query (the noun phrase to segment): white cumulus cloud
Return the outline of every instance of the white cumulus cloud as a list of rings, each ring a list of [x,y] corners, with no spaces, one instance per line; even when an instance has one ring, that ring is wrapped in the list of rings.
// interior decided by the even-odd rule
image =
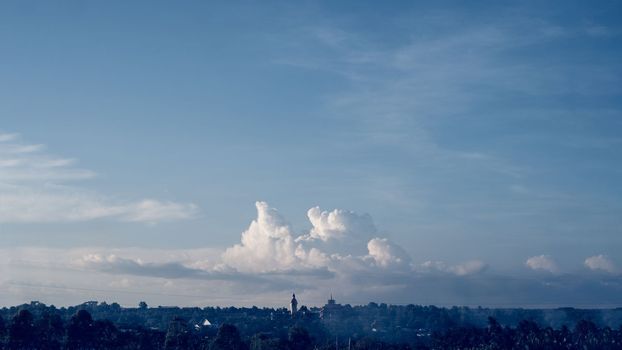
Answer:
[[[470,260],[451,267],[450,266],[449,271],[459,276],[464,276],[479,273],[486,269],[487,265],[483,262],[479,260]]]
[[[592,270],[598,270],[605,271],[609,273],[614,273],[618,270],[615,265],[611,259],[607,255],[600,255],[592,256],[585,259],[584,263],[586,267]]]
[[[478,260],[470,260],[454,265],[449,265],[442,261],[426,261],[419,266],[419,269],[428,272],[435,272],[435,271],[453,274],[457,276],[465,276],[475,274],[482,272],[487,268],[487,264],[482,261]]]
[[[339,239],[348,236],[357,236],[365,238],[371,236],[376,233],[376,229],[371,218],[368,214],[364,214],[360,215],[354,212],[346,210],[338,209],[331,211],[322,211],[318,206],[308,209],[307,215],[309,220],[313,226],[309,233],[308,237],[325,241],[336,238]]]
[[[223,254],[223,262],[241,271],[264,272],[277,270],[297,268],[303,265],[307,254],[295,241],[291,227],[284,219],[276,209],[272,208],[265,202],[256,202],[257,218],[252,221],[248,229],[242,233],[241,242],[227,249]]]
[[[375,262],[379,266],[385,267],[394,266],[408,266],[410,263],[410,256],[400,247],[392,243],[387,238],[374,238],[368,242],[367,246],[369,255]]]
[[[364,264],[371,258],[375,266],[406,265],[411,261],[404,250],[390,243],[386,239],[374,238],[366,244],[366,238],[377,231],[369,214],[362,215],[346,210],[336,209],[330,212],[322,211],[317,207],[311,208],[307,213],[312,226],[310,232],[295,237],[292,228],[276,209],[272,208],[265,202],[256,202],[257,217],[242,234],[240,243],[226,249],[222,255],[223,263],[242,272],[268,273],[266,272],[291,270],[300,271],[318,268],[328,268],[339,271],[346,257],[357,260],[359,264]],[[353,255],[355,251],[361,251],[361,254]]]
[[[558,267],[556,263],[550,256],[544,255],[540,255],[538,256],[534,256],[530,257],[526,260],[525,265],[529,268],[533,270],[538,270],[547,271],[553,273],[555,273],[559,271]]]

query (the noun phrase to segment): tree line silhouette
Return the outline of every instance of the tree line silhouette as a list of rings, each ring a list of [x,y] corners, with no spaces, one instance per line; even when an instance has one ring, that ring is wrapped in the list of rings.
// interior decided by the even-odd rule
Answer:
[[[57,308],[34,302],[26,305],[0,309],[0,349],[152,349],[261,350],[396,349],[553,349],[622,349],[622,328],[613,328],[582,318],[570,326],[556,328],[525,319],[512,324],[503,324],[494,317],[488,317],[485,325],[448,318],[447,309],[424,307],[417,309],[427,321],[427,328],[403,328],[414,319],[405,319],[405,314],[395,310],[408,310],[408,307],[395,307],[372,304],[363,307],[367,316],[362,318],[371,328],[363,329],[353,320],[361,320],[361,316],[346,307],[328,319],[320,319],[315,311],[301,306],[301,312],[293,317],[284,309],[235,308],[211,309],[209,313],[199,308],[150,308],[143,302],[136,308],[122,308],[117,305],[100,304],[92,302],[69,308]],[[197,322],[207,315],[215,316],[214,322]],[[114,320],[99,317],[119,313]],[[581,309],[571,314],[581,315]],[[154,324],[166,324],[160,328]],[[228,321],[220,323],[216,319]]]

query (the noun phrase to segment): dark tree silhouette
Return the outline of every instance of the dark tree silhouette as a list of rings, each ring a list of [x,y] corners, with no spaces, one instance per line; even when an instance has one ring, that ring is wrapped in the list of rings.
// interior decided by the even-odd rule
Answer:
[[[6,323],[3,317],[0,314],[0,344],[4,344],[4,343],[7,333]]]
[[[61,349],[65,332],[64,325],[60,315],[46,310],[42,314],[39,320],[35,322],[37,335],[37,348],[39,349],[52,350]]]
[[[34,318],[31,312],[27,310],[20,310],[13,318],[9,330],[9,340],[8,345],[9,349],[36,349],[36,331],[34,323]]]
[[[286,344],[279,340],[280,339],[273,338],[261,333],[253,335],[250,341],[250,350],[287,350]]]
[[[107,320],[98,320],[93,322],[93,335],[95,343],[95,348],[104,349],[109,349],[116,348],[119,344],[119,333],[115,325],[111,321]]]
[[[0,349],[31,349],[54,350],[85,349],[167,349],[298,350],[347,348],[363,350],[426,349],[494,350],[498,349],[591,350],[622,350],[622,309],[602,310],[580,310],[568,308],[551,310],[493,309],[454,307],[449,309],[430,306],[371,304],[367,306],[334,305],[321,315],[318,308],[299,308],[308,315],[292,318],[287,309],[195,307],[124,308],[114,304],[87,302],[78,306],[57,308],[36,302],[20,306],[0,308]],[[565,321],[571,328],[563,326]],[[224,324],[219,329],[216,324]]]
[[[95,329],[93,320],[89,312],[85,310],[80,310],[73,316],[72,316],[67,327],[67,343],[66,345],[68,349],[92,349],[96,347],[96,342],[95,344],[96,336]]]
[[[164,345],[165,349],[170,350],[180,350],[189,348],[190,335],[187,323],[185,320],[179,317],[175,317],[170,323],[167,331]]]
[[[289,348],[292,350],[308,350],[313,348],[313,342],[307,330],[301,327],[296,326],[289,329],[288,338]]]
[[[210,347],[210,350],[243,350],[246,348],[244,344],[241,339],[238,329],[234,325],[228,324],[223,324],[219,329],[217,334],[215,338]]]

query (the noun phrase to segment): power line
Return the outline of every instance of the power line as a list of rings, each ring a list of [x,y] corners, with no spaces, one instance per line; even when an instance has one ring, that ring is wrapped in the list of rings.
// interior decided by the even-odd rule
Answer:
[[[54,286],[38,284],[21,283],[11,282],[7,282],[7,284],[20,287],[33,288],[53,289],[57,290],[74,291],[86,291],[90,292],[111,293],[133,294],[140,295],[153,295],[175,297],[202,298],[206,298],[206,295],[179,294],[175,293],[164,293],[149,291],[126,290],[118,289],[102,289],[94,288],[76,287],[58,286]],[[209,297],[215,299],[226,299],[221,297]]]

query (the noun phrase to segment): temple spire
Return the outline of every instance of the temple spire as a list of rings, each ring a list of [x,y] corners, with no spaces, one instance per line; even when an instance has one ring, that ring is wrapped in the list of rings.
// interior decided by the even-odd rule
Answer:
[[[292,317],[294,317],[298,310],[297,305],[299,305],[294,292],[292,295],[292,298],[290,304],[290,309]]]

